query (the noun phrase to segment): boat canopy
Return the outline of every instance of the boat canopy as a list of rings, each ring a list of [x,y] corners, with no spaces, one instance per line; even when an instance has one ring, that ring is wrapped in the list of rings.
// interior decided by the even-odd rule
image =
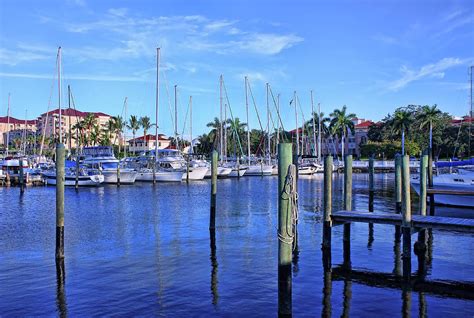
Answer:
[[[467,166],[474,165],[474,158],[470,158],[472,159],[465,160],[448,162],[444,161],[440,161],[436,162],[436,167],[439,168],[448,167],[452,167]]]

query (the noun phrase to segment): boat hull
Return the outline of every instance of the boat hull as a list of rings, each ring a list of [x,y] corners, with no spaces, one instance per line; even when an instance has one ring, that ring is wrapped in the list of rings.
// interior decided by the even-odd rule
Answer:
[[[245,173],[245,176],[268,176],[272,175],[273,171],[273,166],[271,165],[250,165]]]
[[[155,178],[156,182],[181,182],[182,180],[182,172],[180,171],[157,171],[155,174]],[[138,172],[137,174],[136,181],[143,182],[152,182],[153,180],[153,172]]]
[[[206,175],[210,169],[206,167],[191,167],[190,169],[189,176],[189,180],[203,180]],[[182,176],[182,179],[186,181],[187,175],[186,171]]]
[[[242,168],[236,169],[238,168],[233,168],[230,174],[229,173],[229,177],[241,177],[246,173],[247,169],[248,168]]]
[[[120,170],[120,183],[123,184],[133,184],[136,180],[137,176],[137,172],[132,170],[126,169],[128,170]],[[104,183],[111,184],[117,184],[118,182],[117,175],[117,171],[115,170],[105,170],[101,172],[104,176]]]
[[[104,176],[102,175],[93,175],[91,176],[79,176],[78,179],[78,186],[84,187],[83,186],[89,187],[92,186],[98,186],[104,182]],[[56,176],[54,175],[43,175],[44,181],[46,185],[56,185]],[[67,186],[75,186],[76,182],[76,177],[74,176],[66,176],[65,178],[64,185]]]

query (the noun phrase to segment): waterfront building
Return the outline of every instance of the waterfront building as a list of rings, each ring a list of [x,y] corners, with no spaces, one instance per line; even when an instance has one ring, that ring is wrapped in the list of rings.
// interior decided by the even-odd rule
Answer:
[[[5,145],[7,137],[7,133],[13,131],[21,131],[25,129],[29,131],[36,132],[37,129],[36,120],[30,120],[18,119],[10,116],[0,117],[0,145]],[[12,141],[12,138],[10,138],[10,145]]]
[[[137,137],[133,139],[127,140],[129,146],[128,148],[129,152],[136,153],[147,152],[155,149],[156,145],[156,135],[147,134],[146,136]],[[159,134],[158,139],[158,149],[165,149],[170,147],[171,141],[168,137],[163,134]]]

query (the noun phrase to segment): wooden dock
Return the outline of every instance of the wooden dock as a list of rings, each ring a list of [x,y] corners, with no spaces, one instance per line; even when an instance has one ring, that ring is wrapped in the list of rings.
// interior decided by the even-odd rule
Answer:
[[[427,194],[434,194],[453,195],[473,196],[474,196],[474,191],[457,190],[439,189],[428,188],[427,190]]]
[[[402,226],[402,215],[400,214],[379,212],[357,211],[338,211],[331,214],[334,225],[355,222],[381,224],[386,224]],[[466,219],[435,216],[412,215],[412,227],[425,229],[426,228],[446,230],[460,232],[474,233],[474,219]]]

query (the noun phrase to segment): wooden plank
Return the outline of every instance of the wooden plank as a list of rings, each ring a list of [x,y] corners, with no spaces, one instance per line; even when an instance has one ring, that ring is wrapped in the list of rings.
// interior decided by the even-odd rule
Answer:
[[[466,219],[446,217],[413,215],[412,220],[412,226],[416,228],[427,228],[447,230],[453,231],[474,233],[474,219]],[[348,222],[372,223],[381,224],[402,225],[402,220],[401,215],[393,213],[376,212],[358,211],[339,211],[333,213],[331,216],[332,221],[341,223]]]
[[[453,195],[457,195],[474,196],[474,191],[458,190],[439,189],[427,189],[427,193],[430,194],[436,194]]]
[[[446,217],[430,216],[423,216],[417,215],[413,217],[412,222],[413,226],[417,227],[448,230],[474,233],[474,219],[466,219]]]
[[[384,224],[401,225],[401,215],[393,213],[374,212],[346,211],[340,211],[332,214],[332,220],[336,222],[352,222],[371,223]]]

